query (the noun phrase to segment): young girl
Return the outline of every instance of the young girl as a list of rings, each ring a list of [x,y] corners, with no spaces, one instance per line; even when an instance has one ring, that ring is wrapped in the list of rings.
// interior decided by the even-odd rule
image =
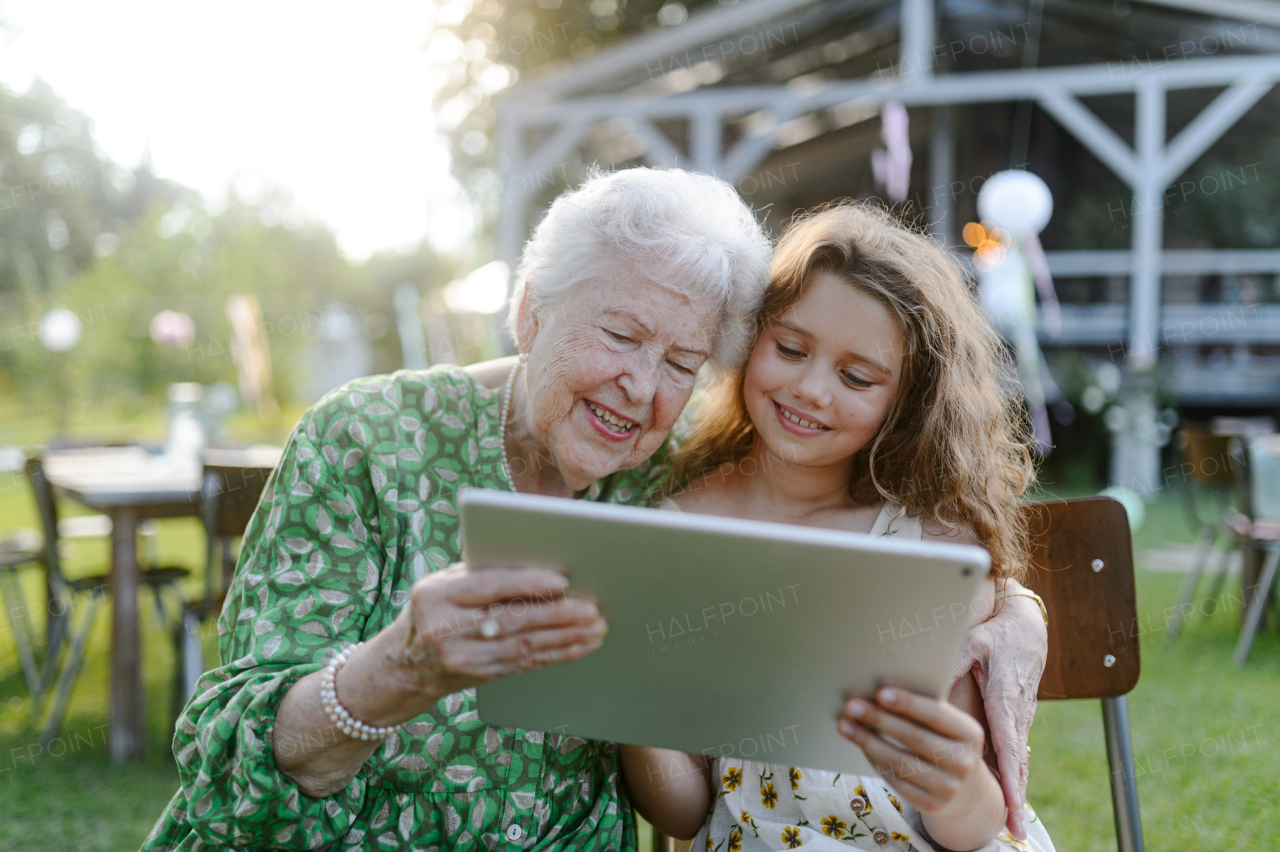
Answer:
[[[991,553],[993,579],[973,608],[982,622],[994,610],[994,583],[1023,573],[1027,538],[1015,502],[1034,477],[1019,410],[1001,391],[1004,352],[951,257],[929,238],[909,231],[882,211],[859,203],[822,208],[796,222],[777,244],[772,277],[756,320],[756,343],[746,367],[709,392],[697,424],[677,459],[673,480],[681,490],[663,508],[897,536],[978,543]],[[745,849],[1053,850],[1047,834],[1028,808],[1028,842],[1001,832],[1007,816],[985,737],[983,704],[972,674],[953,688],[948,703],[897,689],[880,689],[874,701],[850,700],[837,724],[841,733],[859,746],[882,777],[865,777],[622,745],[623,775],[636,808],[666,834],[694,838],[693,852],[738,852]]]

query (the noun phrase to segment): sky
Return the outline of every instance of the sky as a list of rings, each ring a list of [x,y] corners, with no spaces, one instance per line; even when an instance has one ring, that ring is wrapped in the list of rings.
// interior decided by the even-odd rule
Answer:
[[[93,119],[93,134],[104,155],[130,168],[149,152],[155,173],[198,190],[216,207],[231,184],[247,198],[271,182],[287,188],[302,213],[333,228],[343,252],[356,261],[378,250],[411,248],[427,235],[440,250],[455,251],[467,244],[471,214],[449,172],[448,152],[431,112],[428,66],[421,48],[431,32],[431,0],[364,0],[341,3],[295,0],[0,0],[0,82],[14,92],[23,93],[35,77],[43,78],[66,103]]]

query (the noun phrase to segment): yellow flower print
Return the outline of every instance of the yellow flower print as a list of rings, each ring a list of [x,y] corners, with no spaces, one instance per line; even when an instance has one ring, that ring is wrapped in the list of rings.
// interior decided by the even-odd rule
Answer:
[[[895,831],[891,833],[891,839],[902,842],[909,842],[911,838],[907,835]]]
[[[770,781],[761,787],[761,795],[762,805],[769,809],[774,809],[777,803],[778,795],[773,785]]]
[[[862,785],[857,785],[854,790],[856,795],[850,802],[850,806],[854,813],[860,815],[864,815],[870,813],[873,809],[865,790]]]
[[[722,782],[725,790],[731,792],[737,789],[742,782],[742,772],[740,768],[730,766],[722,777]]]
[[[904,813],[903,812],[902,807],[899,802],[895,795],[889,794],[888,798],[900,814]]]
[[[1016,849],[1024,851],[1028,849],[1027,843],[1015,839],[1007,832],[1003,832],[998,837],[998,839],[1002,840],[1014,847]]]
[[[741,822],[751,828],[755,837],[759,838],[758,828],[755,823],[753,817],[744,808],[741,812]]]
[[[786,843],[787,847],[793,849],[803,845],[800,837],[800,833],[798,829],[793,827],[788,826],[783,829],[781,837],[784,843]]]
[[[730,829],[728,840],[727,852],[739,852],[742,846],[742,835],[736,826]]]
[[[795,767],[789,767],[789,776],[791,785],[793,792],[798,791],[799,782],[803,776],[801,772]]]
[[[825,834],[839,839],[847,829],[847,825],[835,815],[830,815],[821,821],[821,825]]]

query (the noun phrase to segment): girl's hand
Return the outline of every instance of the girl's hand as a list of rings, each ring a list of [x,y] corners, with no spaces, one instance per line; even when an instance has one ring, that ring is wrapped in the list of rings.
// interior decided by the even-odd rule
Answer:
[[[849,701],[839,722],[840,733],[860,747],[872,766],[923,814],[936,814],[946,810],[966,787],[975,771],[983,768],[984,735],[981,725],[969,715],[945,702],[897,689],[883,688],[877,692],[877,704],[855,698]],[[902,744],[907,750],[892,744],[884,735]]]
[[[946,702],[894,688],[880,688],[874,703],[856,697],[848,702],[838,724],[841,734],[859,746],[875,769],[924,816],[926,829],[938,842],[950,848],[975,848],[994,838],[1005,819],[1002,794],[996,780],[983,761],[984,735],[981,724],[968,714]]]

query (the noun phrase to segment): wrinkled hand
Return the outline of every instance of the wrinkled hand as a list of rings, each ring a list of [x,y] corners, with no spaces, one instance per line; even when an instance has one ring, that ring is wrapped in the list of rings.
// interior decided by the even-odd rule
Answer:
[[[411,590],[411,603],[398,617],[408,621],[404,642],[396,656],[396,663],[427,689],[452,693],[501,677],[579,658],[599,648],[609,627],[592,601],[563,595],[568,582],[562,574],[546,568],[490,568],[474,571],[461,562],[416,581]],[[497,635],[485,636],[481,628],[489,618],[498,625]]]
[[[1008,813],[1007,827],[1016,839],[1025,840],[1026,832],[1023,811],[1028,774],[1028,735],[1036,710],[1038,685],[1047,658],[1047,631],[1039,608],[1031,599],[1021,596],[1005,597],[1001,609],[990,619],[970,629],[960,660],[953,674],[953,685],[972,670],[982,695]]]

